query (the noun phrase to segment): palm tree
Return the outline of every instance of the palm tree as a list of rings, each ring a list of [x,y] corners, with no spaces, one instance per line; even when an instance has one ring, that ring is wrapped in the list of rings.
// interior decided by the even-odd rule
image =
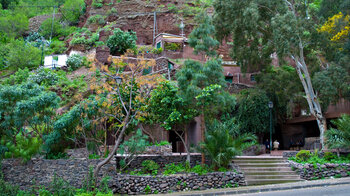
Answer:
[[[326,132],[326,139],[327,137],[326,143],[329,149],[337,149],[337,153],[339,157],[339,153],[340,149],[349,149],[350,147],[350,115],[344,114],[339,119],[331,121],[337,128],[338,129],[332,128]]]
[[[241,154],[243,150],[255,144],[256,142],[256,136],[251,133],[241,133],[238,126],[230,120],[225,122],[221,122],[215,119],[207,128],[208,131],[205,138],[205,142],[200,144],[201,150],[209,157],[213,164],[215,169],[222,167],[227,168],[231,160],[236,156]]]

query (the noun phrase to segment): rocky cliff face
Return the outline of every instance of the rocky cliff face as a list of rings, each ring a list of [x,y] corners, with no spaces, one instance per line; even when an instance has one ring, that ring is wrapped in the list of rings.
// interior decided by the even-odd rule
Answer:
[[[102,7],[98,8],[93,5],[91,1],[87,1],[88,5],[86,15],[82,19],[98,15],[104,16],[107,23],[105,24],[107,25],[113,22],[116,24],[112,26],[127,31],[135,31],[138,37],[137,44],[144,45],[151,45],[153,42],[153,36],[162,33],[167,33],[180,35],[181,31],[179,24],[181,23],[182,17],[171,9],[171,7],[178,6],[180,7],[186,1],[164,0],[151,0],[147,1],[139,0],[131,0],[127,1],[125,0],[118,2],[111,3],[111,0],[104,0]],[[193,24],[189,22],[186,25],[186,17],[185,19],[185,35],[187,35],[193,30]],[[89,24],[85,23],[85,27],[89,28]],[[193,17],[189,17],[189,19],[193,19]]]

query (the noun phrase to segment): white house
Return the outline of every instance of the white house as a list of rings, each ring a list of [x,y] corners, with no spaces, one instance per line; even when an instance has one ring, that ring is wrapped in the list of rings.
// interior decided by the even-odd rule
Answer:
[[[68,56],[66,55],[51,55],[49,56],[45,56],[44,63],[44,68],[48,68],[52,69],[55,68],[59,68],[67,66],[66,63],[66,62],[68,58]]]

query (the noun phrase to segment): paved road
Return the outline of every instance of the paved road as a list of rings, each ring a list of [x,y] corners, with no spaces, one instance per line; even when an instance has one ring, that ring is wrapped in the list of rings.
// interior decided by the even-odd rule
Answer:
[[[334,186],[320,187],[310,188],[298,189],[294,190],[278,191],[267,192],[250,194],[239,194],[242,196],[350,196],[350,185],[338,185]]]

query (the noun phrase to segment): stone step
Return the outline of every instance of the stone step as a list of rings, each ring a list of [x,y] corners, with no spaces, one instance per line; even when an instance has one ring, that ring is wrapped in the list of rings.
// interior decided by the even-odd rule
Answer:
[[[258,185],[275,184],[286,183],[293,182],[305,181],[301,179],[255,179],[253,180],[246,180],[248,186],[251,185]]]
[[[234,160],[285,160],[287,159],[281,156],[238,156],[233,159]]]
[[[276,171],[274,172],[286,171],[293,172],[293,170],[289,167],[240,167],[240,169],[244,172],[252,172],[269,171]]]
[[[241,168],[248,167],[289,167],[289,163],[238,163],[237,165]]]
[[[300,176],[295,174],[293,175],[246,175],[245,179],[247,180],[262,179],[300,179]]]
[[[246,171],[244,172],[245,176],[254,175],[295,175],[297,174],[293,171],[262,171],[258,170],[256,171]]]
[[[234,162],[233,163],[237,164],[246,163],[276,163],[287,162],[284,160],[256,160],[258,159],[254,160],[249,160],[243,159],[245,160],[237,159],[232,161]]]

